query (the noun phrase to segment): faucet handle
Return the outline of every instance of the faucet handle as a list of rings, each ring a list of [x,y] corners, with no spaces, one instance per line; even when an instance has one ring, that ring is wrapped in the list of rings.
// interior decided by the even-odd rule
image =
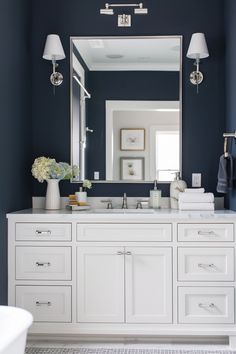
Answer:
[[[109,200],[101,200],[101,203],[106,203],[107,205],[107,209],[113,209],[113,204],[111,199],[107,199]]]
[[[136,209],[143,209],[142,202],[138,200],[137,201]]]
[[[144,204],[148,205],[149,203],[149,199],[137,199],[137,202],[136,209],[143,209],[143,204]]]

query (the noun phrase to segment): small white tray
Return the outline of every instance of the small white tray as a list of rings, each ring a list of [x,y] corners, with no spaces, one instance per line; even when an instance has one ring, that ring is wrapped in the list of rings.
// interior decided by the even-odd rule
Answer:
[[[72,211],[83,211],[90,210],[91,207],[88,205],[84,206],[74,205],[66,205],[66,208]]]

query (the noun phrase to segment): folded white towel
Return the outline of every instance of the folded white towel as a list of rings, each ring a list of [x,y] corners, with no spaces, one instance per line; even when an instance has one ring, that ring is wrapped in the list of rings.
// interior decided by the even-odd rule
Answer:
[[[181,203],[180,201],[179,206],[179,210],[183,210],[188,211],[186,210],[193,211],[213,211],[214,209],[214,203]]]
[[[203,188],[187,188],[183,191],[186,193],[205,193],[205,189]]]
[[[179,202],[197,203],[213,203],[214,201],[214,194],[212,193],[184,193],[180,192],[179,195]]]

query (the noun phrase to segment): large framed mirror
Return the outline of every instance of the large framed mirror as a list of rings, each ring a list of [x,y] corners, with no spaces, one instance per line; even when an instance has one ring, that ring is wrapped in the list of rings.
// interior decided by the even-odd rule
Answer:
[[[71,138],[71,163],[80,165],[80,174],[78,181],[88,179],[98,182],[145,183],[156,180],[160,183],[170,183],[174,178],[174,173],[182,170],[182,36],[153,36],[151,37],[71,37]]]

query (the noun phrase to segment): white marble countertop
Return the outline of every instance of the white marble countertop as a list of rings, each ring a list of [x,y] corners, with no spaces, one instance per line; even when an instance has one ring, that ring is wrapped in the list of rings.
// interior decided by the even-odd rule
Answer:
[[[26,209],[7,214],[7,218],[16,218],[20,217],[26,219],[26,217],[32,218],[47,219],[67,220],[76,220],[80,221],[83,220],[104,221],[102,220],[111,221],[126,221],[130,220],[138,222],[145,221],[153,221],[161,219],[168,219],[171,221],[175,219],[186,219],[190,220],[195,219],[226,219],[230,218],[236,220],[236,212],[229,210],[203,211],[183,211],[167,209],[147,210],[137,210],[133,209],[132,211],[120,210],[111,211],[104,209],[93,209],[86,211],[72,211],[64,209],[52,211],[41,209]]]

